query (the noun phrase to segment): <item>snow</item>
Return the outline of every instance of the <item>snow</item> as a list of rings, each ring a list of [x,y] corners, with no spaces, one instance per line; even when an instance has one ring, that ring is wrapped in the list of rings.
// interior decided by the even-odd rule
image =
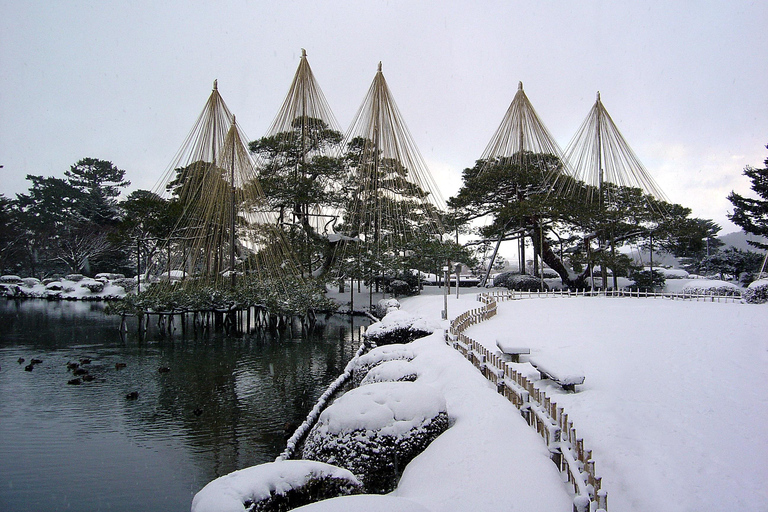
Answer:
[[[358,430],[376,431],[384,435],[399,436],[412,429],[420,426],[446,410],[445,400],[439,391],[429,386],[414,382],[380,382],[356,388],[344,394],[321,413],[316,428],[321,435],[325,433],[336,434]]]
[[[338,512],[342,511],[347,512],[429,512],[429,509],[425,508],[417,503],[413,501],[402,498],[389,495],[356,495],[354,496],[347,496],[323,501],[294,509],[297,512]]]
[[[527,299],[498,303],[498,316],[465,330],[467,335],[494,351],[499,332],[517,338],[517,345],[531,347],[531,357],[552,355],[583,370],[587,380],[574,392],[564,391],[544,380],[536,383],[566,411],[590,450],[608,495],[609,510],[670,512],[720,509],[768,510],[768,399],[764,389],[768,378],[768,305],[633,298],[575,297],[571,298]],[[488,462],[482,449],[473,453],[457,441],[451,442],[459,422],[430,446],[427,451],[445,449],[442,455],[431,454],[435,475],[422,482],[412,474],[420,468],[419,458],[409,466],[396,494],[416,497],[434,510],[456,510],[429,489],[455,457],[464,458],[465,474],[472,475]],[[485,444],[497,446],[500,438],[518,435],[497,430],[498,421],[487,421],[492,412],[484,406],[469,407],[468,415],[479,415],[477,427],[485,433]],[[425,295],[402,300],[404,310],[439,318],[443,298]],[[467,296],[449,301],[449,318],[480,305]],[[517,473],[507,465],[493,466],[512,483]],[[544,446],[536,435],[529,440],[520,437],[517,443]],[[472,477],[468,477],[453,494],[467,493]],[[534,505],[520,510],[567,509]],[[512,499],[504,490],[492,487],[488,490]],[[450,415],[461,414],[448,398]],[[539,492],[547,492],[546,484],[534,484]],[[469,379],[455,386],[471,387]],[[530,472],[540,471],[523,462]],[[419,353],[412,363],[418,363],[423,354]],[[477,510],[491,509],[475,504]]]
[[[441,327],[438,322],[423,317],[415,316],[405,311],[397,309],[390,309],[386,316],[382,320],[371,325],[366,331],[366,335],[370,337],[377,337],[385,335],[387,333],[401,329],[409,329],[414,331],[433,332]]]
[[[413,364],[405,360],[390,360],[382,363],[371,369],[361,381],[361,385],[365,385],[377,382],[393,382],[401,380],[413,380],[418,376],[416,368]]]
[[[121,274],[105,274],[97,274],[95,280],[78,274],[72,274],[64,278],[56,280],[47,280],[41,283],[38,279],[32,278],[19,279],[13,283],[9,280],[0,285],[0,296],[36,298],[44,298],[74,300],[99,300],[120,298],[126,296],[126,291],[124,287],[115,283],[127,281]],[[14,276],[2,276],[5,278]]]
[[[237,471],[213,480],[194,496],[191,508],[191,512],[245,512],[244,501],[259,501],[267,498],[272,494],[282,494],[304,485],[312,478],[324,476],[345,480],[359,484],[357,478],[347,470],[319,462],[298,460],[289,460],[258,465]]]
[[[768,278],[763,278],[765,279],[760,279],[752,282],[748,287],[750,289],[755,289],[759,287],[768,286]]]

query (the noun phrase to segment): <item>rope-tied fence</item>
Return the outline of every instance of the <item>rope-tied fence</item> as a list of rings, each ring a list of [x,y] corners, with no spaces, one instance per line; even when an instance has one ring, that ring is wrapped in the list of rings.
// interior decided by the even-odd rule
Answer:
[[[487,379],[495,385],[498,391],[517,407],[530,426],[540,434],[549,448],[552,460],[573,486],[576,495],[573,502],[574,512],[607,511],[607,492],[601,488],[601,477],[596,476],[592,450],[585,449],[583,439],[577,436],[576,429],[566,413],[542,391],[535,387],[532,381],[512,368],[500,356],[462,333],[469,327],[493,317],[497,312],[497,301],[521,298],[514,293],[492,292],[478,295],[478,299],[484,306],[466,312],[451,321],[447,338],[460,353],[477,367]]]

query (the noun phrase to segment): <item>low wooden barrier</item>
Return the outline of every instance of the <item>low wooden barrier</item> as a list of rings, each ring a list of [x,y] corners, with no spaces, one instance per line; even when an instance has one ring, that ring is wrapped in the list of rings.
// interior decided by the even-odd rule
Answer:
[[[535,387],[533,382],[511,368],[500,356],[462,333],[469,327],[492,317],[497,314],[497,301],[521,298],[513,293],[492,292],[478,295],[478,299],[484,305],[461,314],[452,321],[446,338],[460,353],[477,367],[496,387],[498,392],[515,405],[526,420],[542,437],[550,450],[551,458],[573,487],[575,493],[574,512],[586,512],[607,511],[607,492],[601,488],[601,478],[596,475],[592,451],[585,449],[583,439],[577,436],[576,429],[566,413],[542,391]]]

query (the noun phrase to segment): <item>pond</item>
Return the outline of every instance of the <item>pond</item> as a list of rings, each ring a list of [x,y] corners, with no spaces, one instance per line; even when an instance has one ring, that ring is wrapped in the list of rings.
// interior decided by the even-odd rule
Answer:
[[[15,301],[0,299],[0,511],[187,511],[196,492],[214,478],[241,468],[275,460],[295,425],[300,424],[329,383],[339,375],[360,344],[365,318],[337,316],[321,319],[321,326],[305,338],[263,332],[232,337],[220,332],[170,336],[151,331],[141,339],[133,328],[122,339],[119,332],[120,318],[103,314],[103,304],[82,302]],[[77,385],[67,383],[76,377],[66,364],[91,359],[80,366],[95,378]],[[43,361],[25,371],[33,358]],[[136,399],[126,398],[130,393],[139,393]]]

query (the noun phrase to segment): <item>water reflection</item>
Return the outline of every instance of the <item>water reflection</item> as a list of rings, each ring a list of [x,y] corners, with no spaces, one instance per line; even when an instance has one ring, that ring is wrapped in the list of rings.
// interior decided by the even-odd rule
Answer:
[[[359,345],[359,331],[365,320],[334,316],[324,321],[324,329],[305,339],[258,334],[232,337],[219,333],[186,337],[165,337],[151,330],[142,342],[133,329],[121,340],[118,318],[104,316],[100,303],[28,301],[0,301],[0,455],[0,510],[188,510],[193,494],[210,480],[237,469],[273,460],[284,449],[285,423],[299,424],[328,384],[336,378]],[[66,364],[87,357],[92,361],[82,366],[96,379],[77,385],[66,384],[73,376]],[[28,373],[16,359],[43,359]],[[127,393],[138,392],[137,400],[126,400]],[[157,370],[163,366],[171,369],[164,374]]]

